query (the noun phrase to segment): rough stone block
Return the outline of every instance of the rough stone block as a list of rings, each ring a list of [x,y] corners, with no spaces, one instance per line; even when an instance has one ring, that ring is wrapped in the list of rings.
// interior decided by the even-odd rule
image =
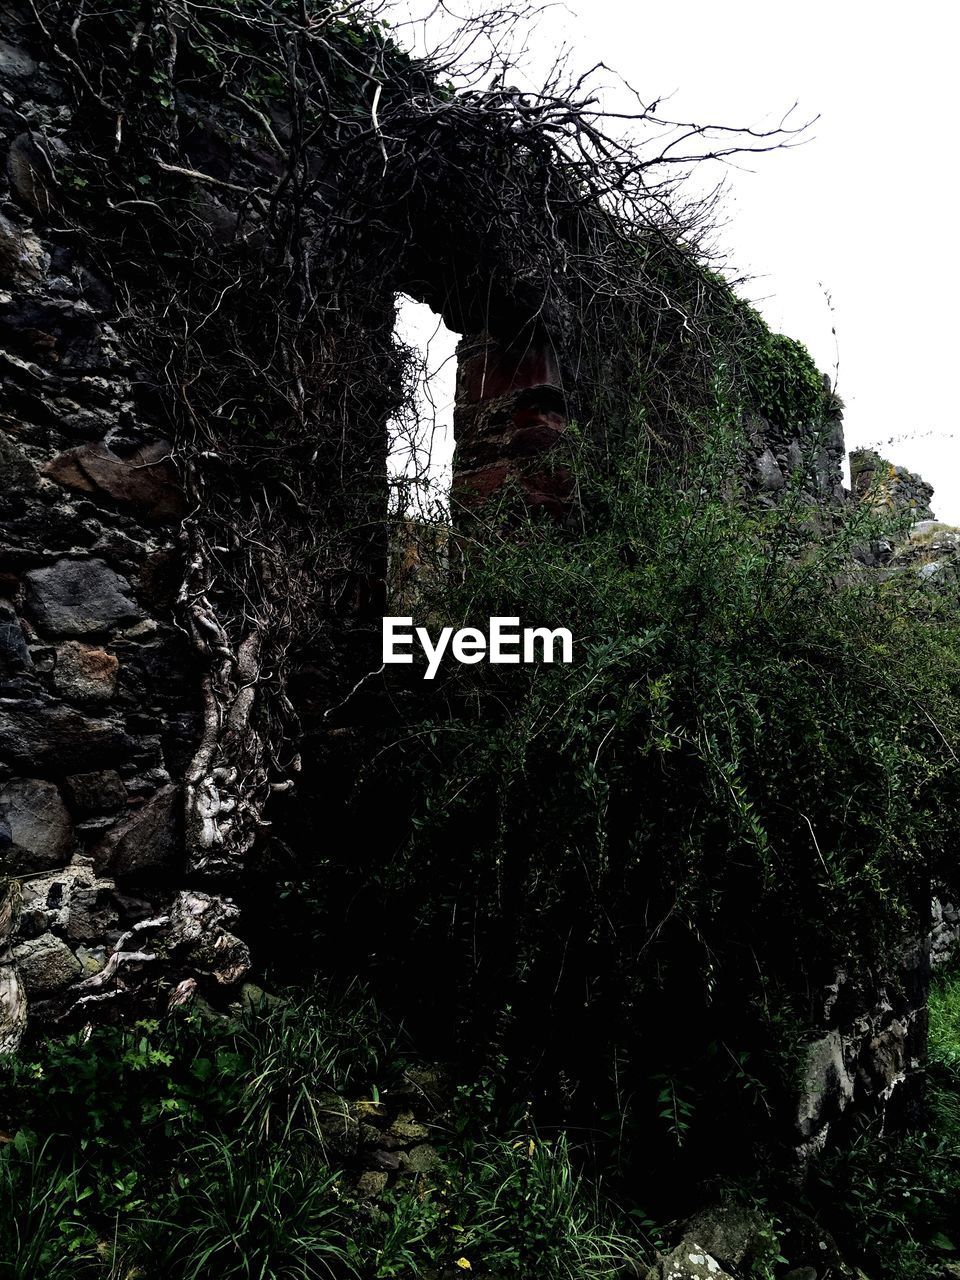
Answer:
[[[429,1136],[428,1128],[416,1120],[412,1112],[408,1111],[399,1114],[390,1127],[390,1133],[400,1141],[409,1142],[421,1142]]]
[[[89,718],[61,702],[39,697],[27,701],[0,705],[0,756],[22,769],[66,773],[105,766],[131,757],[137,745],[115,720]]]
[[[115,693],[119,663],[115,655],[102,647],[88,645],[78,641],[68,641],[58,646],[54,680],[57,690],[67,699],[82,704],[103,704],[109,702]]]
[[[695,1241],[697,1246],[711,1256],[723,1269],[738,1274],[752,1275],[760,1273],[771,1242],[772,1231],[770,1217],[755,1209],[747,1208],[732,1199],[705,1207],[684,1225],[683,1232],[685,1240]]]
[[[114,769],[72,774],[64,780],[64,789],[67,799],[77,816],[86,818],[94,815],[115,813],[126,807],[127,793],[119,774]]]
[[[7,601],[0,601],[0,675],[10,675],[29,669],[32,664],[24,635],[18,618],[12,606]]]
[[[808,1139],[819,1133],[846,1108],[854,1094],[854,1079],[847,1061],[843,1038],[838,1030],[833,1030],[807,1047],[804,1069],[804,1083],[799,1102],[796,1122],[798,1131],[804,1139]]]
[[[96,943],[111,935],[118,922],[118,914],[109,882],[105,883],[78,876],[74,882],[67,914],[66,937],[72,941],[88,943]]]
[[[24,931],[35,935],[52,932],[69,940],[95,944],[114,939],[119,931],[119,910],[113,882],[97,878],[88,860],[78,860],[67,867],[45,876],[32,878],[25,883],[23,913]]]
[[[183,860],[182,822],[179,789],[171,784],[160,789],[141,807],[111,830],[93,851],[94,864],[98,872],[129,880],[156,880],[175,875]]]
[[[174,520],[184,513],[184,496],[170,457],[170,446],[167,441],[159,440],[141,447],[128,456],[121,456],[103,443],[83,445],[56,456],[44,468],[44,474],[66,488],[88,494],[101,494],[121,504],[137,508],[144,516],[152,520]]]
[[[0,433],[0,480],[5,500],[9,500],[11,493],[31,494],[39,489],[39,475],[33,463],[16,442],[7,435]]]
[[[18,872],[42,870],[63,864],[73,839],[72,822],[57,787],[46,779],[11,779],[0,791],[0,808],[10,835],[10,845],[2,857],[8,869]]]
[[[360,1175],[357,1184],[357,1194],[364,1199],[377,1199],[386,1189],[389,1179],[388,1173],[381,1171],[366,1171]]]
[[[88,948],[82,945],[77,948],[76,955],[81,964],[84,977],[95,975],[103,970],[107,962],[107,953],[104,947]]]
[[[37,70],[36,63],[27,51],[4,40],[0,40],[0,75],[5,79],[29,82]]]
[[[59,139],[35,130],[22,133],[13,140],[8,149],[6,171],[12,194],[28,211],[48,215],[53,207],[52,195],[57,185],[55,174],[56,165],[67,159],[68,151],[65,144]]]
[[[32,280],[41,276],[43,261],[43,253],[38,240],[34,235],[23,232],[6,218],[0,215],[0,283],[16,283],[22,280]]]
[[[48,567],[34,570],[26,575],[30,613],[40,627],[46,634],[77,637],[105,632],[118,625],[138,621],[143,615],[133,599],[130,584],[100,559],[68,559],[64,558]]]
[[[51,933],[45,933],[38,938],[23,942],[13,949],[14,958],[24,987],[28,995],[47,995],[60,991],[82,976],[83,966],[67,945]]]
[[[765,492],[775,492],[784,487],[785,480],[774,453],[768,448],[757,458],[755,463],[758,482],[761,490]]]
[[[683,1241],[670,1255],[661,1259],[647,1274],[647,1280],[729,1280],[729,1273],[723,1270],[717,1261],[700,1246],[697,1241]]]
[[[425,1174],[430,1173],[437,1169],[441,1162],[440,1157],[436,1149],[431,1145],[423,1143],[416,1146],[407,1151],[401,1152],[399,1158],[401,1166],[405,1171],[415,1174]]]

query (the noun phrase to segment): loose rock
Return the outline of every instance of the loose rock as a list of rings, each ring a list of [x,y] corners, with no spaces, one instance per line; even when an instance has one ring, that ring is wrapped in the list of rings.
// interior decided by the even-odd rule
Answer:
[[[647,1274],[646,1280],[730,1280],[729,1273],[723,1270],[717,1261],[695,1241],[684,1241],[670,1254],[659,1261]]]
[[[702,1210],[687,1222],[684,1231],[685,1238],[694,1240],[724,1268],[738,1273],[759,1270],[769,1250],[773,1236],[769,1219],[756,1210],[734,1203],[719,1203]]]
[[[420,1144],[405,1152],[401,1152],[399,1157],[402,1168],[410,1173],[421,1174],[426,1174],[435,1170],[440,1165],[440,1158],[436,1149],[428,1144]]]
[[[386,1188],[390,1176],[386,1172],[378,1171],[366,1171],[360,1175],[357,1184],[357,1192],[360,1197],[366,1199],[377,1199]]]

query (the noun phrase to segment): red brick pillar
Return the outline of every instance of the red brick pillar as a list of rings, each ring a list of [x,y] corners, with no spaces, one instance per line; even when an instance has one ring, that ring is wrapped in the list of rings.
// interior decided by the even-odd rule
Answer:
[[[458,370],[454,422],[456,441],[453,484],[454,512],[478,508],[512,482],[520,489],[530,507],[544,509],[559,519],[568,511],[572,490],[572,475],[559,458],[549,458],[568,423],[560,364],[554,349],[545,336],[507,345],[485,334],[462,339],[458,347]]]

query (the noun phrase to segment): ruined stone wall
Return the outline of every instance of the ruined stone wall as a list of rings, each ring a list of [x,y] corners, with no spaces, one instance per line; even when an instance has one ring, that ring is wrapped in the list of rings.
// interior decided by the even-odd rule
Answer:
[[[225,883],[214,898],[184,831],[185,783],[205,730],[203,688],[209,674],[187,619],[184,519],[189,513],[179,452],[156,398],[157,370],[138,367],[129,304],[85,257],[83,238],[57,218],[58,185],[69,179],[71,126],[77,106],[60,73],[21,37],[31,24],[23,17],[4,24],[0,47],[0,355],[4,375],[0,417],[0,523],[0,873],[6,907],[0,937],[2,1019],[19,1033],[26,1006],[37,1020],[56,1024],[88,1015],[92,1003],[122,1013],[186,984],[215,992],[242,979],[250,958],[230,928],[238,914]],[[531,500],[559,509],[568,494],[527,464],[554,443],[566,422],[559,373],[547,339],[515,339],[526,321],[501,302],[498,321],[511,334],[502,344],[484,337],[481,373],[474,358],[463,356],[458,416],[460,492],[484,499],[520,472]],[[349,692],[366,657],[364,621],[380,599],[387,566],[375,563],[379,541],[367,533],[372,562],[356,565],[327,592],[344,618],[328,625],[303,664],[323,667],[316,702],[298,709],[321,718]],[[380,467],[386,508],[385,422],[369,423],[358,408],[357,430],[377,437],[357,453],[366,468]],[[199,208],[217,203],[201,189]],[[225,237],[235,225],[222,209]],[[223,815],[229,784],[217,799]]]
[[[130,1016],[146,1001],[183,1000],[196,990],[228,995],[249,969],[249,951],[236,935],[238,907],[189,870],[183,835],[183,782],[201,733],[202,665],[185,629],[180,596],[184,580],[183,518],[187,511],[175,446],[165,435],[149,389],[153,378],[139,367],[126,338],[126,307],[52,218],[47,186],[73,107],[56,75],[22,46],[0,42],[0,144],[4,175],[0,195],[0,468],[0,1049],[15,1047],[27,1014],[57,1027],[94,1016]],[[558,334],[532,327],[501,298],[495,331],[464,338],[459,355],[455,497],[466,508],[496,496],[514,480],[530,504],[562,519],[570,507],[572,478],[551,455],[564,434],[573,392]],[[902,958],[893,981],[869,986],[839,974],[811,1040],[794,1125],[795,1146],[815,1150],[853,1101],[894,1095],[922,1053],[925,972],[921,937],[917,960]],[[771,501],[796,470],[806,471],[812,498],[837,498],[843,435],[838,416],[827,428],[786,435],[760,419],[751,423],[752,482]],[[327,715],[338,680],[345,699],[355,681],[342,681],[327,647],[314,656],[325,668],[316,718]]]
[[[26,53],[7,43],[0,67],[8,87],[2,121],[6,181],[0,196],[0,354],[4,372],[0,422],[2,548],[0,554],[0,871],[7,905],[0,947],[2,1017],[13,1039],[28,1007],[34,1020],[55,1024],[109,1011],[119,1016],[180,987],[228,988],[243,977],[250,957],[231,931],[238,909],[188,871],[183,828],[183,779],[201,734],[201,665],[177,601],[184,580],[182,519],[187,509],[172,445],[156,424],[149,372],[140,370],[123,335],[123,307],[68,236],[59,235],[48,217],[46,158],[57,149],[71,110],[56,76]],[[523,356],[505,382],[511,351],[482,385],[470,384],[470,409],[457,411],[465,450],[462,468],[486,496],[563,427],[556,373]],[[491,425],[501,419],[522,443],[493,444]],[[549,412],[530,407],[538,398],[552,401]]]
[[[748,484],[767,502],[775,501],[777,494],[798,481],[812,502],[829,506],[845,499],[842,474],[845,451],[842,413],[838,407],[823,424],[810,423],[803,430],[785,429],[765,418],[753,414],[745,423],[748,457],[745,468]]]
[[[246,969],[246,952],[224,926],[237,913],[228,902],[190,891],[183,872],[181,780],[198,733],[198,681],[195,657],[177,617],[176,600],[183,579],[179,524],[186,506],[168,442],[151,421],[142,378],[124,343],[122,306],[68,239],[45,222],[44,169],[68,110],[56,79],[24,51],[4,42],[0,46],[0,116],[4,177],[0,192],[0,604],[0,901],[0,1021],[15,1040],[28,1003],[34,1017],[54,1021],[73,1010],[133,1000],[142,980],[161,990],[182,980],[235,980]]]
[[[851,486],[854,497],[883,513],[895,516],[906,515],[917,521],[935,519],[931,507],[934,490],[922,477],[888,461],[872,450],[854,450],[850,456]]]
[[[926,913],[918,913],[913,932],[885,974],[861,974],[841,969],[823,993],[820,1026],[813,1029],[802,1049],[795,1119],[796,1151],[801,1162],[810,1159],[825,1147],[848,1116],[862,1109],[885,1110],[893,1123],[909,1119],[919,1107],[922,1085],[922,1069],[926,1054],[928,1022],[927,1008],[934,943],[942,946],[942,933]]]

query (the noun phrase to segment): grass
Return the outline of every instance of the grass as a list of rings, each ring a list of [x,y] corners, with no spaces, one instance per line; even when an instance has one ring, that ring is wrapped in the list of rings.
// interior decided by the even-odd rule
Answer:
[[[564,1136],[542,1140],[528,1118],[497,1130],[484,1090],[451,1092],[426,1127],[407,1118],[415,1102],[396,1037],[361,992],[344,998],[311,999],[252,1010],[235,1022],[182,1014],[162,1025],[148,1020],[131,1029],[104,1028],[36,1046],[33,1059],[4,1064],[0,1078],[0,1128],[11,1132],[0,1152],[0,1279],[37,1280],[65,1276],[88,1280],[343,1280],[496,1275],[501,1280],[607,1280],[640,1263],[648,1252],[642,1236],[625,1230],[595,1184],[576,1171],[577,1159]],[[411,1127],[432,1154],[421,1171],[396,1171],[376,1196],[358,1182],[372,1142],[390,1150],[390,1125]],[[342,1128],[341,1141],[330,1141],[331,1119]]]
[[[85,1223],[85,1204],[91,1193],[83,1184],[73,1163],[57,1161],[52,1155],[49,1142],[39,1142],[31,1135],[19,1134],[0,1150],[0,1273],[5,1280],[52,1280],[56,1277],[95,1274],[100,1262],[96,1235]]]
[[[930,994],[929,1007],[929,1053],[931,1063],[948,1071],[956,1070],[960,1075],[960,975],[935,984]]]
[[[266,1139],[274,1136],[285,1140],[300,1129],[321,1136],[332,1106],[336,1113],[338,1095],[353,1085],[378,1078],[398,1046],[381,1020],[370,998],[348,994],[329,1006],[313,1002],[277,1005],[268,1015],[248,1020],[240,1034],[238,1044],[249,1067],[243,1090],[242,1125],[249,1135]]]
[[[338,1171],[325,1168],[321,1162],[287,1146],[265,1151],[246,1141],[231,1140],[218,1135],[203,1137],[190,1147],[185,1162],[176,1172],[177,1204],[172,1222],[145,1219],[146,1237],[155,1236],[154,1256],[163,1258],[160,1274],[200,1280],[215,1273],[222,1280],[280,1280],[287,1277],[308,1280],[352,1274],[347,1222],[338,1200]]]

